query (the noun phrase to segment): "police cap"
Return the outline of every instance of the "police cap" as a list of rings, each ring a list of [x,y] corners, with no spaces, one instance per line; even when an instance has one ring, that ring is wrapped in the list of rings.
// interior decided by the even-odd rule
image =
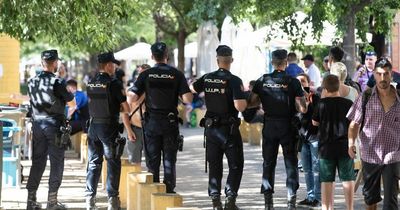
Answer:
[[[309,54],[305,55],[301,60],[308,60],[314,62],[314,58],[313,55]]]
[[[164,55],[167,50],[167,47],[165,43],[163,42],[158,42],[154,43],[151,47],[151,51],[153,55]]]
[[[53,50],[46,50],[41,53],[41,58],[44,60],[50,61],[58,59],[58,54],[57,50],[51,49]]]
[[[101,63],[105,63],[112,62],[118,65],[120,65],[121,62],[115,59],[114,54],[111,52],[106,52],[108,53],[103,53],[98,55],[98,62]]]
[[[225,45],[219,45],[216,50],[217,56],[232,56],[232,50],[229,46]]]
[[[287,51],[284,49],[279,49],[272,52],[272,59],[277,60],[282,60],[287,59],[288,55]]]

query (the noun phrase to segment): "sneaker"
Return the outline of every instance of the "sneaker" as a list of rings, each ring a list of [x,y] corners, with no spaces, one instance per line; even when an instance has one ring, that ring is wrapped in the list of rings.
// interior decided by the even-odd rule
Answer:
[[[307,206],[312,206],[312,205],[314,201],[311,201],[306,198],[307,199],[301,200],[303,201],[298,202],[298,205]],[[316,199],[315,201],[317,201]]]
[[[312,201],[312,204],[309,206],[314,207],[321,207],[321,202],[317,200]]]

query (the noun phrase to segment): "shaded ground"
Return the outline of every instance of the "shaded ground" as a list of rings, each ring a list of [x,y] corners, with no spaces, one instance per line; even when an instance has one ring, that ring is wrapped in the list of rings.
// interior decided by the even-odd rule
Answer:
[[[185,137],[184,151],[178,153],[177,170],[177,186],[176,191],[183,196],[184,207],[198,207],[204,209],[211,209],[211,202],[207,195],[208,175],[204,171],[204,155],[202,129],[182,129],[181,131]],[[245,164],[241,186],[237,200],[238,205],[244,209],[263,209],[263,197],[260,193],[260,188],[262,169],[262,158],[260,146],[251,146],[245,142],[244,147]],[[65,169],[63,183],[59,192],[59,200],[67,205],[69,209],[84,209],[85,170],[86,166],[79,161],[72,153],[65,163]],[[2,188],[2,205],[3,209],[25,209],[27,192],[24,188],[26,184],[26,177],[21,189],[7,188]],[[276,172],[276,179],[274,200],[276,209],[286,209],[286,194],[285,179],[286,177],[282,155],[279,154]],[[47,199],[49,166],[47,167],[38,192],[38,201],[44,205]],[[335,206],[336,209],[345,209],[344,199],[341,185],[338,181],[336,185]],[[106,209],[106,196],[105,191],[101,189],[101,184],[99,184],[98,197],[98,206],[102,209]],[[300,172],[300,188],[298,191],[298,201],[304,199],[305,193],[304,174]],[[364,206],[360,188],[355,195],[355,209],[364,209]],[[23,174],[27,177],[29,173],[30,161],[23,161],[24,169]],[[226,180],[227,170],[227,164],[225,159],[223,186]],[[297,209],[309,209],[300,207]]]

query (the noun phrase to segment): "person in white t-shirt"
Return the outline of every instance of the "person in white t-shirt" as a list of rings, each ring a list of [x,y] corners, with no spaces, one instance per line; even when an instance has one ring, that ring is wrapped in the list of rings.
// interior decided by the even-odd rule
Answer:
[[[306,54],[302,59],[306,68],[305,74],[306,72],[310,78],[311,81],[310,86],[311,90],[315,90],[314,91],[321,85],[321,77],[319,68],[314,64],[314,57],[310,54]]]

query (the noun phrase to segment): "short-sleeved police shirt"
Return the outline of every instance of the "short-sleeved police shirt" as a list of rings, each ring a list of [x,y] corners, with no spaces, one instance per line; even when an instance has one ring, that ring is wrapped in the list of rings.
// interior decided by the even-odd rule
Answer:
[[[231,90],[226,92],[230,95],[228,95],[228,112],[232,114],[233,116],[237,116],[238,112],[235,108],[234,105],[234,100],[238,100],[245,99],[246,97],[243,89],[243,85],[242,80],[238,77],[234,75],[229,71],[222,69],[222,68],[214,72],[207,74],[204,75],[193,83],[193,87],[195,91],[199,93],[204,91],[205,86],[204,88],[205,79],[208,78],[212,78],[213,76],[214,75],[225,76],[229,77],[228,87]],[[207,96],[206,98],[206,105],[207,103]]]
[[[285,71],[275,71],[271,74],[266,74],[257,80],[254,86],[252,91],[260,97],[263,108],[266,116],[273,118],[291,118],[293,114],[297,112],[295,106],[295,97],[303,97],[304,93],[301,84],[298,80],[287,75]]]
[[[158,106],[153,104],[148,104],[153,102],[172,103],[167,106],[175,110],[164,110],[167,111],[175,111],[178,104],[178,97],[191,91],[190,90],[187,81],[182,72],[168,65],[163,63],[155,64],[155,67],[149,69],[139,74],[139,75],[133,86],[128,90],[133,92],[138,95],[142,95],[146,91],[146,109],[151,112],[154,111],[158,111],[155,109],[149,106]],[[146,84],[146,82],[152,82],[148,87]],[[157,91],[154,92],[149,91],[149,88]],[[175,87],[177,89],[171,89]],[[165,100],[159,100],[161,99],[167,99]]]
[[[33,87],[33,92],[29,92],[29,96],[31,97],[31,101],[36,101],[34,104],[36,105],[32,107],[33,109],[33,113],[36,115],[47,116],[58,115],[62,115],[63,112],[64,114],[64,110],[66,103],[71,101],[74,99],[74,95],[67,90],[65,81],[54,77],[56,77],[53,72],[42,71],[38,77],[44,78],[48,78],[50,82],[50,78],[54,78],[55,80],[53,86],[53,93],[55,97],[59,100],[59,103],[55,103],[60,107],[52,107],[55,112],[56,113],[47,113],[42,111],[47,109],[44,107],[48,107],[50,102],[37,99],[37,94],[34,92],[39,92],[42,90],[46,90],[41,87],[35,85],[39,85],[39,83],[37,84],[29,84],[36,87]],[[46,82],[42,83],[46,85]],[[32,82],[31,80],[30,83]],[[42,97],[44,96],[39,96]]]
[[[54,87],[54,92],[55,96],[65,101],[65,102],[69,102],[73,100],[74,98],[74,97],[73,93],[69,92],[66,87],[66,84],[64,80],[60,80],[58,78],[55,82]]]
[[[122,82],[116,79],[113,79],[110,84],[111,96],[111,98],[110,103],[111,101],[110,113],[113,115],[119,115],[121,104],[127,100],[124,88]]]

